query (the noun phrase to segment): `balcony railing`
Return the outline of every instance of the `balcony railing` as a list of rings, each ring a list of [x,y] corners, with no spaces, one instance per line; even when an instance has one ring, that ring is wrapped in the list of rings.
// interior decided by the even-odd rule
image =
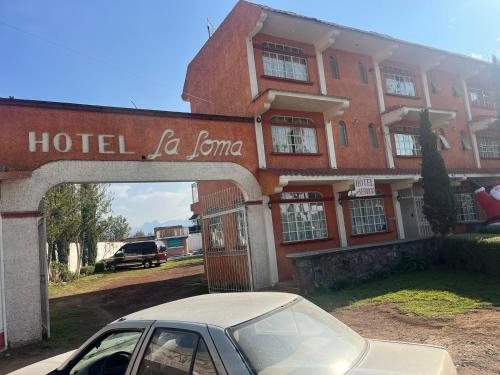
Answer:
[[[477,88],[470,88],[470,94],[471,104],[477,106],[481,107],[495,109],[495,96],[493,91]]]

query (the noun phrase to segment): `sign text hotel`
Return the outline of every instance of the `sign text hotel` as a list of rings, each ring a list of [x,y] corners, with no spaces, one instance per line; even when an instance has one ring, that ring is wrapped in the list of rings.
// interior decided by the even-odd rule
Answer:
[[[77,133],[73,135],[63,132],[52,135],[48,132],[43,132],[29,131],[28,136],[28,143],[29,151],[35,153],[39,152],[46,153],[54,151],[58,153],[78,153],[87,154],[91,153],[91,149],[96,148],[98,154],[112,154],[125,155],[136,154],[136,150],[128,149],[125,136],[118,134],[105,134]],[[159,139],[156,147],[147,155],[147,159],[154,160],[163,156],[172,156],[185,155],[185,159],[189,161],[202,157],[242,156],[243,144],[242,140],[232,140],[210,139],[209,131],[203,130],[198,132],[195,143],[187,142],[187,148],[183,148],[181,138],[177,136],[174,130],[170,129],[165,129]]]

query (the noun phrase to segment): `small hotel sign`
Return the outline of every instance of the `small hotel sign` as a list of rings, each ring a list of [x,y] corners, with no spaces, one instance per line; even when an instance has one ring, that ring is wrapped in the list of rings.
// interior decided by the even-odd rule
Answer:
[[[360,178],[362,179],[358,179],[354,180],[355,194],[356,197],[359,197],[372,196],[376,195],[375,183],[373,178]]]

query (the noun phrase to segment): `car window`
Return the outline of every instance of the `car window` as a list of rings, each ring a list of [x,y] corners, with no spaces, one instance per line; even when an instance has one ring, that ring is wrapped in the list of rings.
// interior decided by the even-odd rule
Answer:
[[[138,371],[138,375],[188,375],[186,374],[206,375],[217,374],[209,354],[203,341],[197,334],[192,333],[162,329],[158,329],[154,333],[146,350]],[[195,352],[200,343],[202,344],[196,353]]]
[[[120,249],[116,252],[114,256],[116,257],[120,257],[124,255],[124,251],[122,247],[121,249]]]
[[[192,372],[193,375],[208,375],[217,374],[217,372],[211,358],[204,341],[201,338],[199,341]]]
[[[120,375],[125,374],[127,367],[133,352],[142,334],[142,330],[135,330],[131,331],[114,331],[106,334],[91,344],[83,351],[84,355],[71,369],[69,375],[79,374],[77,375],[108,374]]]
[[[133,246],[134,245],[130,246],[130,244],[125,250],[125,255],[135,255],[139,254],[138,247],[137,245]]]

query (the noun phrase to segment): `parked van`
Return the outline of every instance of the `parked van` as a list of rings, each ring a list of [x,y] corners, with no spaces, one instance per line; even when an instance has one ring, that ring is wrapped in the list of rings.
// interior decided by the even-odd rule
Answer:
[[[117,267],[126,267],[142,265],[145,268],[149,268],[152,266],[159,266],[161,263],[166,262],[167,258],[166,248],[161,241],[145,241],[141,242],[128,243],[124,245],[111,257],[105,260],[106,269],[114,271]]]

